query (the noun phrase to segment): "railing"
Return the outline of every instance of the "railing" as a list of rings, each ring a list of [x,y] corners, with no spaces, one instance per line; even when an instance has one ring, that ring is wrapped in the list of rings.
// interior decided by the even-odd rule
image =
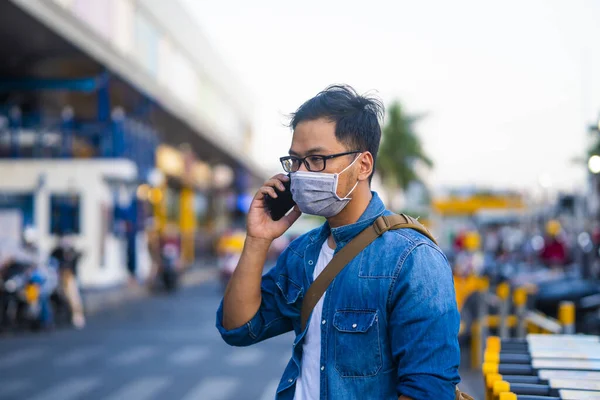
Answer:
[[[104,122],[74,119],[70,109],[65,109],[61,118],[48,117],[38,113],[23,115],[15,108],[8,110],[0,108],[0,158],[128,158],[137,163],[141,178],[145,179],[155,164],[155,152],[159,142],[157,132],[149,125],[126,117],[121,110],[114,111],[110,121]]]

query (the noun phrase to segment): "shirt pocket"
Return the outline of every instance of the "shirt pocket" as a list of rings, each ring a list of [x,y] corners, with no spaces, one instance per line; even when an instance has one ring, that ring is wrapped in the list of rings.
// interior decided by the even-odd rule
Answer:
[[[302,296],[303,291],[302,287],[291,279],[286,275],[278,275],[276,284],[285,300],[287,304],[292,304],[297,302]]]
[[[382,366],[382,358],[379,331],[379,323],[377,310],[337,310],[334,316],[333,325],[335,329],[335,368],[342,377],[365,377],[377,375]]]

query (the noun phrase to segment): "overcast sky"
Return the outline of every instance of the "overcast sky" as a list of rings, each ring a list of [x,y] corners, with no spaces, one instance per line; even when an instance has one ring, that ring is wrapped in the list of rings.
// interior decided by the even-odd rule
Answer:
[[[565,188],[582,187],[585,176],[585,168],[572,165],[571,159],[583,154],[587,139],[586,128],[600,114],[600,0],[524,0],[494,1],[469,0],[383,1],[342,1],[306,0],[295,2],[273,0],[233,1],[183,0],[198,20],[203,30],[231,68],[246,85],[255,100],[255,157],[277,173],[278,157],[287,153],[291,135],[285,126],[285,115],[293,111],[304,101],[331,83],[349,83],[360,92],[376,90],[386,103],[398,98],[412,113],[425,113],[429,116],[417,127],[425,148],[437,165],[428,180],[434,187],[479,184],[497,187],[528,188],[536,186],[541,175],[548,174],[554,187]]]

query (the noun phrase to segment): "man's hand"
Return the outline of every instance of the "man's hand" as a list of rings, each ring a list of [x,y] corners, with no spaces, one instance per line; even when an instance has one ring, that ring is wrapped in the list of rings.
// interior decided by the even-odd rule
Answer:
[[[252,202],[247,217],[247,235],[249,238],[258,239],[270,242],[279,237],[288,230],[293,223],[300,217],[301,213],[297,207],[296,207],[287,215],[277,221],[272,220],[265,206],[265,197],[269,196],[273,198],[278,198],[275,188],[281,191],[285,190],[283,183],[290,179],[287,175],[279,174],[269,180],[259,189]]]
[[[241,326],[249,321],[257,312],[261,304],[261,286],[262,274],[269,247],[272,241],[282,235],[300,216],[301,212],[296,208],[278,221],[273,221],[265,208],[265,196],[277,197],[275,186],[281,191],[285,190],[283,182],[289,179],[286,175],[281,174],[272,178],[263,185],[255,196],[251,204],[247,219],[247,235],[241,257],[226,289],[223,302],[223,319],[222,324],[225,329],[230,330]]]

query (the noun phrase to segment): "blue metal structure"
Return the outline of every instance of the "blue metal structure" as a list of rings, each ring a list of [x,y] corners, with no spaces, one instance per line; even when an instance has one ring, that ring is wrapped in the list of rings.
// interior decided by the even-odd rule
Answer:
[[[78,79],[36,79],[0,80],[0,92],[57,90],[95,93],[97,98],[97,116],[93,121],[77,119],[72,109],[66,107],[61,116],[48,116],[38,112],[23,115],[17,105],[0,106],[0,116],[4,116],[9,123],[4,127],[0,126],[0,158],[71,158],[75,156],[73,149],[76,139],[91,148],[93,157],[104,158],[127,158],[135,162],[138,167],[140,181],[145,181],[148,174],[155,164],[154,155],[159,142],[157,133],[150,125],[126,116],[121,110],[111,110],[110,97],[110,75],[106,72],[97,77]],[[144,117],[153,104],[150,99],[145,98],[133,115]],[[24,135],[35,135],[34,141],[24,145]],[[58,142],[50,140],[51,135],[58,136]]]
[[[159,135],[153,127],[142,121],[153,105],[152,101],[145,96],[135,111],[128,117],[121,108],[113,109],[110,98],[111,76],[107,71],[98,76],[78,79],[0,79],[0,93],[7,93],[39,91],[68,91],[95,94],[97,102],[96,117],[92,120],[77,119],[77,113],[70,107],[65,107],[60,115],[47,115],[42,109],[35,112],[22,113],[19,104],[10,104],[0,105],[0,158],[22,159],[27,158],[54,158],[69,159],[83,156],[75,153],[75,144],[83,145],[91,154],[85,157],[100,158],[124,158],[132,160],[137,166],[139,183],[146,182],[150,171],[155,167],[155,157],[156,149],[159,144]],[[115,201],[115,226],[127,226],[126,231],[121,233],[130,239],[133,232],[143,229],[141,210],[134,195],[131,204],[124,207]],[[58,202],[54,208],[60,214],[66,217],[76,211],[67,208],[73,206],[64,202]],[[67,228],[66,222],[59,218],[54,229],[61,230]],[[6,123],[2,124],[2,118]]]
[[[9,79],[0,79],[0,92],[14,92],[33,91],[50,90],[75,91],[89,93],[96,92],[107,85],[110,80],[110,73],[106,72],[97,77],[82,78],[74,79],[41,79],[37,78],[33,79],[17,79],[13,78]]]

